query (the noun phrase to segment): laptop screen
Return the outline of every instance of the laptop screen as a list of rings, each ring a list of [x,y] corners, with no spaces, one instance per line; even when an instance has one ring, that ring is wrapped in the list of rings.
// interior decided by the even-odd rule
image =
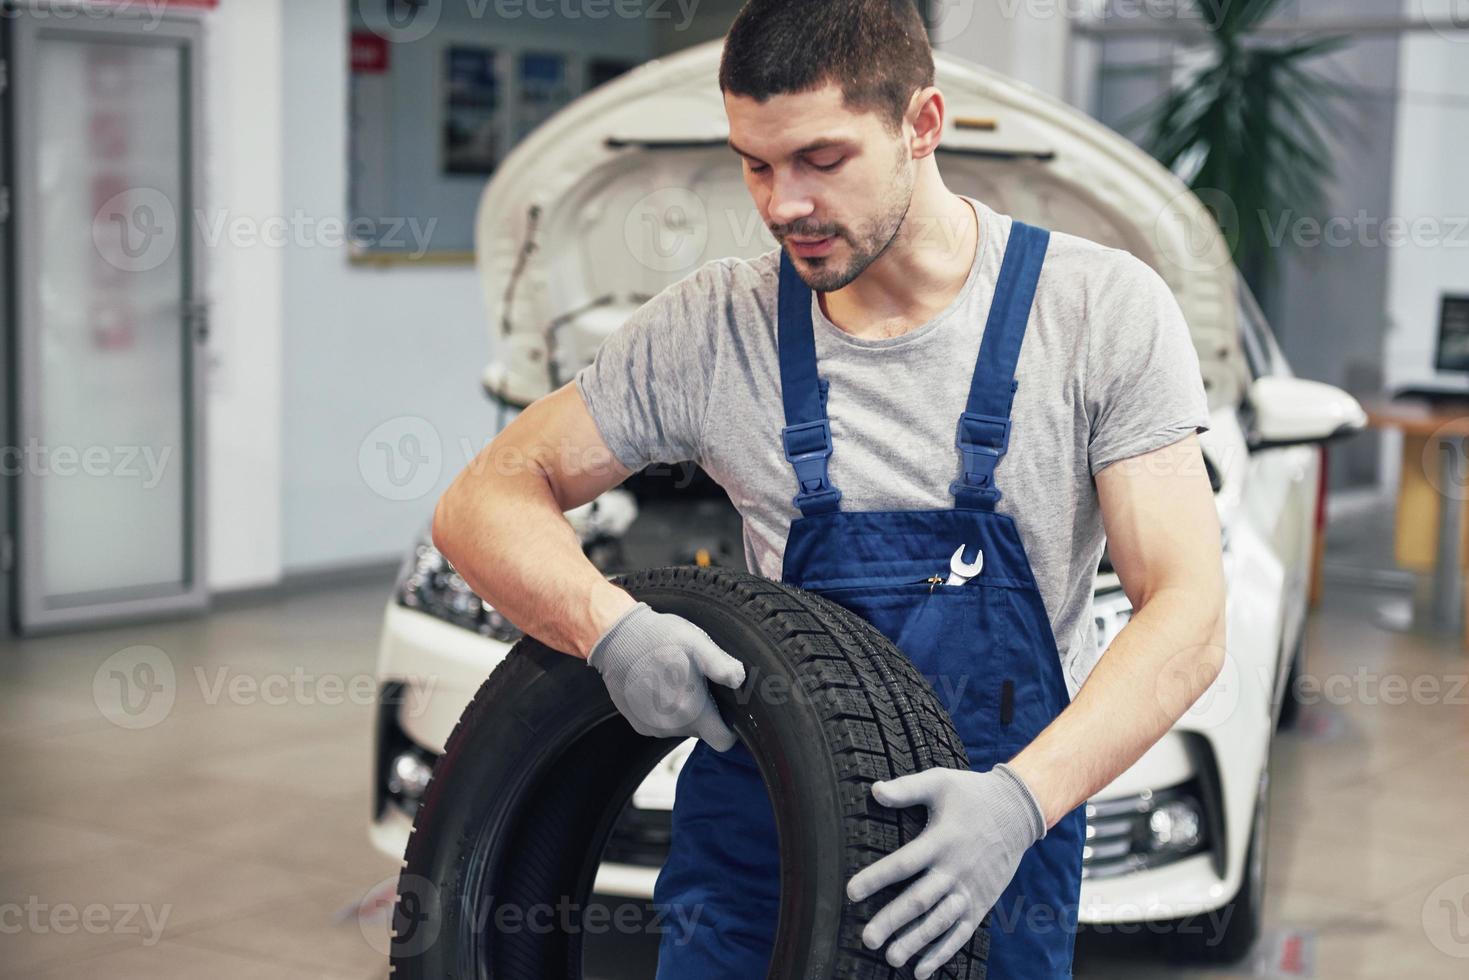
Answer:
[[[1442,302],[1441,315],[1435,365],[1438,371],[1469,373],[1469,295],[1444,295]]]

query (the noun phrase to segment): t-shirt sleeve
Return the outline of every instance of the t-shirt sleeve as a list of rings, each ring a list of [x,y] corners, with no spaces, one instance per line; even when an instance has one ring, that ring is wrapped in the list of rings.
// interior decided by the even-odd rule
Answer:
[[[576,373],[574,380],[605,443],[622,464],[635,472],[652,463],[702,462],[702,430],[710,394],[715,345],[714,336],[729,278],[728,265],[715,259],[659,292],[631,314],[627,321],[603,342],[591,363]]]
[[[1187,323],[1172,291],[1158,273],[1137,257],[1125,252],[1088,309],[1088,346],[1085,397],[1090,424],[1088,457],[1093,476],[1112,463],[1168,446],[1194,432],[1209,429],[1208,405],[1197,354]]]

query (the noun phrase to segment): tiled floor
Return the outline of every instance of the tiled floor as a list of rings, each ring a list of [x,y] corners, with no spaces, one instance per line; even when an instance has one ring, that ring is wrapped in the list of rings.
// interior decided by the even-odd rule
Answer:
[[[303,594],[264,606],[224,609],[201,619],[6,643],[0,650],[0,754],[6,761],[0,818],[0,977],[375,978],[385,976],[383,923],[357,908],[398,866],[366,843],[372,673],[384,585]],[[1268,934],[1259,965],[1209,973],[1168,965],[1137,940],[1084,936],[1078,948],[1077,977],[1271,976],[1452,978],[1469,976],[1469,657],[1451,642],[1386,631],[1376,624],[1377,595],[1333,583],[1309,627],[1308,670],[1314,677],[1348,676],[1364,694],[1306,706],[1300,729],[1276,739],[1269,857]],[[140,671],[134,655],[117,677],[108,658],[138,643],[165,652],[174,680]],[[1395,705],[1388,677],[1433,678],[1439,696]],[[119,711],[118,691],[125,680],[135,691],[173,689],[169,711],[136,698]],[[1343,548],[1360,546],[1360,537],[1342,533]],[[647,976],[624,965],[623,977]]]

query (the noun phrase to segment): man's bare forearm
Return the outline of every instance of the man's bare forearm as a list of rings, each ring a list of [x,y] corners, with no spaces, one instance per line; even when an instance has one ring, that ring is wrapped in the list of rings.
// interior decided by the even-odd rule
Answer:
[[[569,524],[544,473],[533,465],[508,475],[472,464],[439,499],[432,530],[435,544],[475,592],[524,631],[556,649],[585,659],[598,638],[636,602],[626,591],[610,583],[586,557],[575,530]]]
[[[1223,665],[1225,645],[1224,617],[1218,606],[1201,600],[1196,590],[1159,590],[1141,606],[1109,646],[1072,702],[1043,732],[1008,764],[1019,773],[1040,802],[1048,828],[1115,779],[1166,733],[1215,679]]]

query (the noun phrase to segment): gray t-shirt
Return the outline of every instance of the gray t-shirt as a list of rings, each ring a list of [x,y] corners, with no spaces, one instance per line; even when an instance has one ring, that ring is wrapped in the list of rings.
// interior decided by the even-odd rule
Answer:
[[[1093,475],[1113,462],[1163,447],[1209,426],[1207,402],[1195,349],[1179,306],[1161,276],[1133,254],[1069,234],[1053,231],[1018,361],[1010,443],[995,472],[1000,511],[1014,518],[1043,598],[1073,696],[1097,658],[1090,605],[1105,534]],[[608,339],[575,380],[606,444],[624,465],[636,471],[651,463],[697,462],[725,490],[742,517],[748,569],[778,581],[797,486],[779,439],[784,422],[778,361],[776,317],[780,248],[753,259],[713,259],[651,299]],[[979,247],[961,292],[941,314],[916,329],[889,339],[856,339],[827,319],[813,291],[812,314],[819,374],[830,382],[828,406],[834,445],[829,472],[845,510],[903,510],[953,507],[948,485],[960,476],[955,429],[967,396],[1012,219],[969,197],[980,219]]]

